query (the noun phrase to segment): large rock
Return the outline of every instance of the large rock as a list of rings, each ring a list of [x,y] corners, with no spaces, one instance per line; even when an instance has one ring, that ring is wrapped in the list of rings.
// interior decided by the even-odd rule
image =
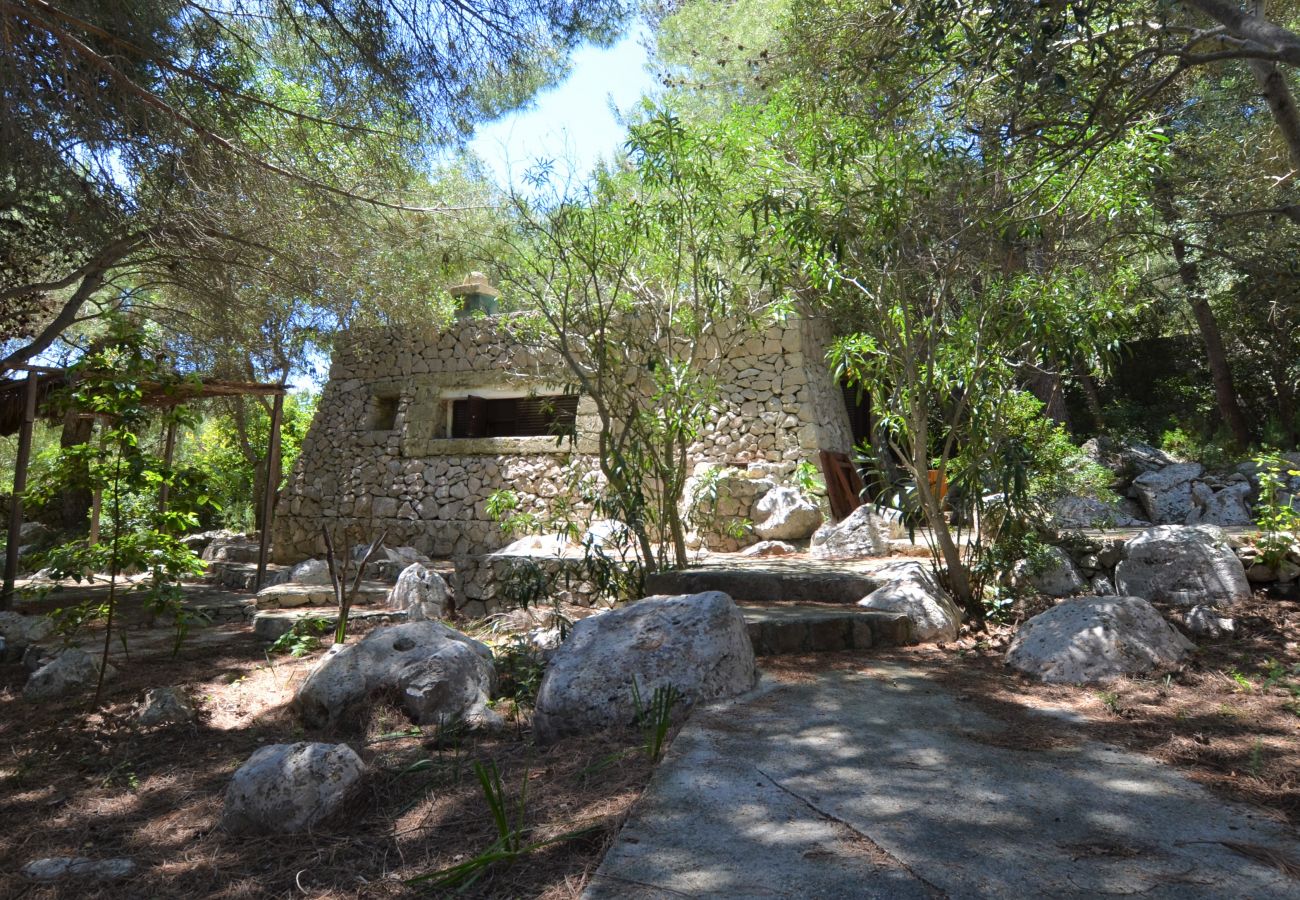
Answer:
[[[887,582],[858,602],[859,607],[904,614],[913,622],[913,634],[919,641],[951,641],[957,638],[963,613],[940,587],[927,567],[920,562],[908,561],[893,564],[877,572],[877,576],[888,578]]]
[[[226,792],[222,823],[226,830],[233,833],[267,834],[303,832],[327,821],[343,810],[354,796],[365,774],[364,763],[347,744],[300,743],[265,746],[259,749],[236,771]]]
[[[813,558],[828,559],[849,559],[885,555],[888,551],[888,524],[868,505],[863,505],[854,510],[849,516],[837,523],[827,523],[816,530],[810,542],[810,554]]]
[[[658,688],[671,686],[681,694],[680,708],[685,709],[697,703],[736,695],[753,688],[759,675],[743,615],[726,593],[710,591],[697,594],[649,597],[619,609],[579,620],[555,654],[541,684],[533,722],[538,739],[545,741],[598,728],[631,725],[635,715],[633,682],[646,703]]]
[[[1115,473],[1123,481],[1130,481],[1141,474],[1175,464],[1177,460],[1153,446],[1140,442],[1121,442],[1105,436],[1089,439],[1080,448],[1090,459]]]
[[[1143,674],[1175,665],[1195,646],[1163,618],[1153,606],[1141,597],[1084,597],[1064,601],[1027,621],[1019,628],[1009,647],[1006,660],[1011,667],[1047,682],[1080,683],[1104,681],[1130,675]]]
[[[1059,529],[1112,528],[1141,527],[1150,526],[1150,521],[1133,516],[1122,503],[1109,503],[1100,499],[1089,497],[1066,496],[1053,501],[1051,505],[1051,525]]]
[[[1193,508],[1186,520],[1188,525],[1205,524],[1224,526],[1247,526],[1255,523],[1248,503],[1252,489],[1248,482],[1243,481],[1228,485],[1217,492],[1203,482],[1195,482],[1192,487],[1192,498]]]
[[[359,642],[332,649],[300,687],[292,704],[307,726],[329,728],[353,725],[360,719],[370,700],[381,693],[396,696],[414,723],[422,725],[462,721],[472,726],[494,726],[501,720],[486,706],[495,686],[495,672],[489,647],[437,622],[419,621],[375,629]]]
[[[292,569],[288,580],[293,583],[311,585],[332,585],[332,580],[330,576],[328,563],[324,560],[314,559],[308,559],[297,564]]]
[[[754,532],[763,540],[802,540],[813,534],[822,523],[822,515],[819,506],[794,488],[778,486],[765,493],[753,506]]]
[[[1116,587],[1119,594],[1189,606],[1201,603],[1222,606],[1248,599],[1251,593],[1243,565],[1229,545],[1221,529],[1210,525],[1188,526],[1169,525],[1152,528],[1134,537],[1125,544],[1122,559],[1116,567]]]
[[[1085,591],[1088,585],[1067,553],[1059,547],[1046,547],[1037,559],[1023,560],[1015,566],[1015,575],[1026,583],[1037,593],[1051,597],[1063,597],[1075,595]]]
[[[418,562],[405,567],[388,597],[388,608],[406,612],[411,621],[436,620],[446,617],[451,595],[451,590],[444,579],[435,571]]]
[[[5,648],[0,657],[7,662],[21,660],[27,647],[37,644],[50,636],[54,630],[54,622],[45,616],[27,615],[10,611],[0,611],[0,644]]]
[[[1179,463],[1143,473],[1133,480],[1132,490],[1144,509],[1149,520],[1156,524],[1184,524],[1194,508],[1192,497],[1192,482],[1204,472],[1203,467],[1196,463]]]
[[[51,660],[32,673],[24,687],[22,695],[24,700],[31,702],[41,702],[55,699],[91,688],[97,683],[99,675],[99,660],[79,648],[68,648],[59,653]],[[105,670],[105,682],[117,676],[115,668],[109,664]]]

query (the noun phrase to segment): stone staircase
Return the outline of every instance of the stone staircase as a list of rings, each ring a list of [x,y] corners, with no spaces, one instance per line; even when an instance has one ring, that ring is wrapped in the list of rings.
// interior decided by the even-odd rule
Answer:
[[[647,577],[647,594],[680,594],[719,590],[731,596],[745,617],[756,655],[786,655],[900,646],[915,643],[912,622],[906,615],[859,608],[856,603],[889,580],[875,570],[895,560],[835,562],[789,559],[744,563],[727,563],[652,574]]]

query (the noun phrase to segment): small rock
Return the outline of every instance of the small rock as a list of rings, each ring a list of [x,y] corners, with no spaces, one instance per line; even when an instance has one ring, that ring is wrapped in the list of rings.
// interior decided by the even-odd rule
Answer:
[[[1184,618],[1184,622],[1188,631],[1195,635],[1216,638],[1231,634],[1235,631],[1235,623],[1233,618],[1221,616],[1213,607],[1206,605],[1197,605],[1187,611]]]
[[[777,486],[768,491],[754,504],[752,515],[755,535],[765,540],[799,540],[807,538],[815,532],[822,522],[822,515],[818,506],[793,487]]]
[[[410,565],[402,571],[388,597],[388,609],[404,610],[412,621],[443,619],[447,613],[451,591],[445,580],[435,571],[418,562]]]
[[[96,684],[99,676],[98,660],[80,649],[70,648],[62,651],[30,676],[22,692],[23,699],[33,703],[51,700],[92,687]],[[109,664],[105,670],[105,682],[116,676],[116,669]]]
[[[364,763],[348,745],[300,742],[265,746],[257,750],[235,773],[225,795],[222,824],[230,833],[279,834],[303,832],[325,822],[340,812],[354,796],[365,773]]]
[[[136,716],[140,724],[148,727],[166,725],[182,725],[192,723],[197,716],[194,706],[183,689],[177,686],[150,689],[146,694]]]
[[[740,552],[739,556],[754,558],[786,556],[798,552],[793,545],[783,541],[771,540],[765,540],[752,545]]]
[[[1036,559],[1019,561],[1014,568],[1014,575],[1030,585],[1037,593],[1056,598],[1079,594],[1086,588],[1086,584],[1072,560],[1060,547],[1046,547]]]
[[[1109,680],[1127,675],[1142,674],[1175,665],[1195,646],[1168,623],[1150,603],[1139,597],[1083,597],[1066,600],[1025,622],[1016,632],[1006,656],[1007,665],[1047,682],[1082,683]]]
[[[28,880],[45,883],[66,880],[97,881],[101,882],[123,880],[135,874],[138,865],[130,858],[113,858],[101,860],[94,860],[82,857],[52,857],[33,860],[22,867],[21,874]]]
[[[1090,580],[1090,588],[1093,594],[1097,596],[1112,596],[1116,594],[1115,588],[1109,577],[1102,575],[1097,575]]]

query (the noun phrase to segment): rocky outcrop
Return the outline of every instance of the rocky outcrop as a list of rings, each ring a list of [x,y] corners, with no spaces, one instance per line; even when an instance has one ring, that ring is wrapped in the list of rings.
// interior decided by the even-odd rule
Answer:
[[[888,551],[888,524],[868,505],[863,505],[854,510],[851,514],[838,523],[827,523],[816,530],[810,542],[810,556],[820,559],[851,559],[885,555]]]
[[[1116,589],[1120,594],[1186,606],[1204,604],[1223,606],[1250,598],[1250,589],[1243,566],[1220,529],[1213,526],[1171,526],[1155,527],[1134,537],[1124,545],[1122,559],[1116,567]]]
[[[1131,489],[1145,511],[1149,520],[1154,523],[1185,523],[1194,509],[1192,497],[1193,481],[1205,471],[1202,465],[1195,463],[1179,463],[1145,472],[1133,480]]]
[[[293,699],[293,707],[306,726],[322,728],[351,727],[361,719],[370,699],[382,694],[395,697],[415,724],[436,724],[460,721],[474,727],[495,727],[501,721],[486,705],[495,687],[495,671],[489,647],[437,622],[419,621],[375,629],[358,643],[334,647],[304,682]]]
[[[533,723],[538,740],[549,741],[568,734],[579,734],[600,728],[630,725],[635,717],[634,693],[648,702],[656,689],[672,687],[679,695],[678,709],[683,711],[698,703],[733,696],[754,687],[758,674],[745,620],[728,594],[711,591],[698,594],[644,598],[623,608],[581,619],[575,624],[567,640],[556,650],[539,690]]]
[[[337,816],[355,795],[365,774],[364,763],[347,744],[300,743],[265,746],[257,750],[235,773],[225,795],[222,824],[227,831],[238,834],[286,834],[307,831]]]
[[[1006,659],[1009,666],[1046,682],[1079,683],[1106,681],[1125,676],[1143,674],[1174,666],[1195,646],[1163,618],[1153,606],[1141,597],[1084,597],[1064,601],[1025,622],[1018,630],[1009,647]]]
[[[452,593],[445,580],[435,571],[418,562],[404,568],[388,597],[388,609],[405,611],[411,621],[445,619],[449,609]]]
[[[1205,482],[1196,482],[1192,486],[1191,496],[1193,508],[1185,520],[1188,525],[1205,524],[1224,526],[1249,526],[1255,522],[1248,502],[1252,491],[1250,483],[1244,480],[1227,485],[1217,492]]]
[[[1097,498],[1068,496],[1056,499],[1051,505],[1050,520],[1053,527],[1063,530],[1075,529],[1145,527],[1152,523],[1134,514],[1131,502],[1109,503]]]
[[[963,613],[939,586],[926,566],[913,560],[893,564],[876,572],[877,576],[889,580],[857,603],[861,607],[906,615],[913,622],[913,636],[920,641],[951,641],[957,638]]]
[[[822,515],[818,505],[793,487],[777,486],[768,491],[753,506],[753,528],[758,537],[767,540],[802,540],[812,535],[822,523]]]
[[[30,702],[42,702],[56,699],[83,691],[96,685],[99,677],[99,659],[77,648],[69,648],[62,651],[31,674],[23,689],[23,699]],[[105,682],[117,676],[116,669],[109,664],[105,670]]]

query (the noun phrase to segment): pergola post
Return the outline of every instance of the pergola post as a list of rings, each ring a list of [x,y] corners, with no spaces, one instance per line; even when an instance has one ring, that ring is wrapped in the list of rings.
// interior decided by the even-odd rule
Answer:
[[[173,419],[168,422],[165,439],[163,458],[164,466],[167,470],[171,470],[175,449],[177,433],[177,422]],[[159,489],[158,508],[160,518],[165,514],[169,498],[170,484],[168,480],[164,479]]]
[[[260,591],[264,581],[267,564],[275,500],[280,473],[281,424],[283,411],[283,393],[279,393],[274,396],[270,427],[266,474],[262,503],[262,511],[257,572],[254,590]]]
[[[25,392],[24,413],[20,428],[18,451],[16,456],[3,581],[3,591],[0,595],[0,609],[9,609],[12,605],[18,566],[19,537],[23,521],[22,498],[27,482],[27,470],[29,465],[37,403],[38,377],[36,372],[28,371]]]

